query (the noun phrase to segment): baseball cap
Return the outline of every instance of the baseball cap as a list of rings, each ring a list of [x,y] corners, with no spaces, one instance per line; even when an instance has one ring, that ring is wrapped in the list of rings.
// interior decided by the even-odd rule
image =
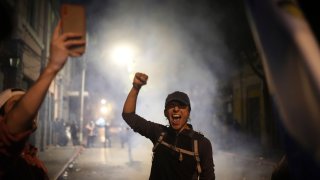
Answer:
[[[165,106],[167,106],[168,103],[173,101],[177,101],[189,106],[190,110],[191,110],[190,100],[187,94],[183,92],[177,91],[174,92],[168,95],[165,102]]]
[[[16,95],[25,94],[25,91],[21,89],[13,88],[9,88],[11,89],[6,89],[6,90],[0,93],[0,108],[12,97]]]

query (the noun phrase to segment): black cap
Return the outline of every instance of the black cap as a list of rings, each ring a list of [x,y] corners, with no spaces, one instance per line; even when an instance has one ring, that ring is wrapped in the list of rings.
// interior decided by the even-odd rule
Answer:
[[[165,102],[165,106],[167,106],[168,103],[172,101],[177,101],[189,106],[190,110],[191,110],[190,100],[187,94],[183,92],[177,91],[174,92],[168,95]]]

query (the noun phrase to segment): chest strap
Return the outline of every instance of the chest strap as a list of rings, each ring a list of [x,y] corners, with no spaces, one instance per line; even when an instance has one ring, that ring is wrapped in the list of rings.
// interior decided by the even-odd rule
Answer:
[[[165,134],[166,133],[162,132],[159,137],[158,140],[154,146],[152,150],[154,153],[155,151],[155,150],[158,146],[163,140]]]
[[[199,175],[201,172],[202,172],[200,164],[200,160],[198,148],[198,140],[194,140],[194,154],[197,164],[197,169]]]
[[[163,140],[165,134],[166,133],[162,132],[158,139],[157,143],[154,146],[152,150],[155,152],[155,150],[159,144],[161,144],[169,148],[170,149],[175,151],[179,153],[179,161],[181,162],[183,159],[182,153],[189,155],[194,156],[197,164],[197,171],[199,175],[202,172],[200,164],[200,160],[198,148],[198,140],[194,139],[193,142],[194,142],[193,146],[194,148],[194,152],[179,148],[175,146],[164,141]]]

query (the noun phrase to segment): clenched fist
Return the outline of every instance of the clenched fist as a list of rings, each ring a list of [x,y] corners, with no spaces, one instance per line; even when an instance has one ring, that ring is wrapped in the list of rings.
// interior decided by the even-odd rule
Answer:
[[[133,87],[137,89],[140,89],[141,87],[142,86],[146,84],[147,84],[148,77],[149,76],[143,73],[137,72],[134,77],[133,82]]]

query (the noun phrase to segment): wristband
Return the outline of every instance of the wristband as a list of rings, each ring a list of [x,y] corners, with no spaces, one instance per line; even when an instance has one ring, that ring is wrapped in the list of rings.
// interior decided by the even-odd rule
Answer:
[[[134,88],[138,90],[140,90],[141,86],[137,85],[139,84],[133,83],[132,82],[133,88]]]

